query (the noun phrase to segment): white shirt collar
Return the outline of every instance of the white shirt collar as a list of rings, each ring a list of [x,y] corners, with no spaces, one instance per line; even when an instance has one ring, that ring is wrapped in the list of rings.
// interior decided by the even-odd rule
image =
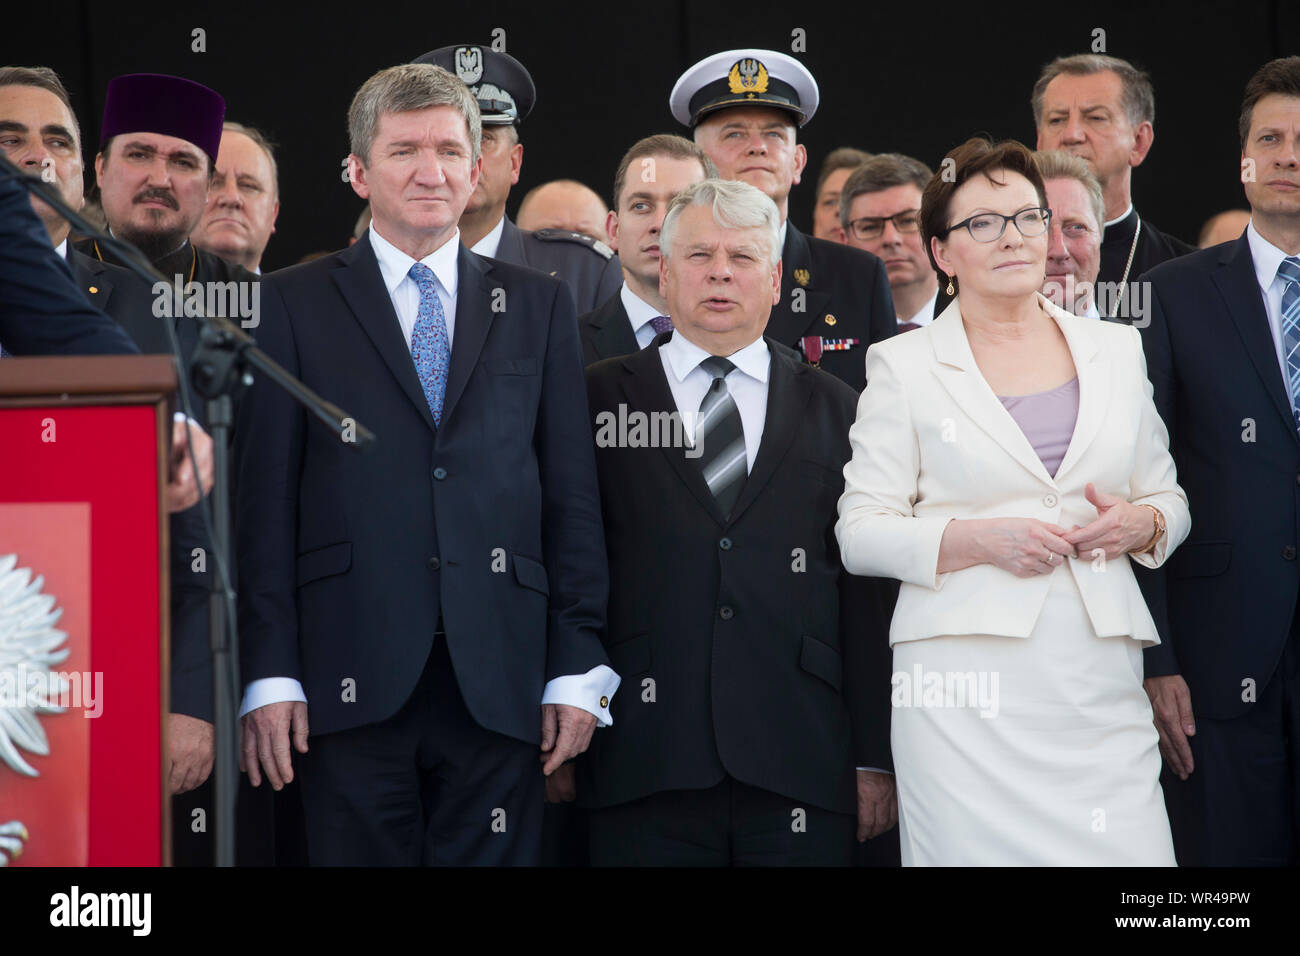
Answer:
[[[369,228],[371,245],[377,258],[386,289],[391,297],[402,281],[408,277],[409,269],[417,261],[379,235],[373,222]],[[458,282],[457,259],[460,246],[459,229],[431,254],[420,261],[432,270],[435,277],[449,296],[456,296]]]
[[[783,252],[785,244],[788,224],[788,219],[781,223],[778,242],[778,249]]]
[[[504,213],[492,230],[470,248],[476,254],[490,258],[495,258],[497,254],[500,240],[503,233],[505,218]]]
[[[1090,297],[1089,302],[1087,307],[1082,315],[1083,318],[1100,319],[1100,314],[1096,304],[1095,299]]]
[[[625,280],[620,291],[620,298],[634,333],[640,330],[643,326],[662,314],[653,306],[633,292]]]
[[[60,257],[67,260],[68,240],[65,236],[65,239],[55,248]]]
[[[1134,212],[1134,207],[1131,201],[1122,215],[1115,219],[1107,221],[1102,225],[1104,229],[1117,224],[1127,218]]]
[[[1275,246],[1259,234],[1252,221],[1247,225],[1246,234],[1259,286],[1266,296],[1270,287],[1277,278],[1277,272],[1282,260],[1287,257],[1285,251]]]
[[[910,322],[920,326],[928,325],[934,318],[934,311],[936,303],[938,290],[937,287],[935,292],[915,315],[908,319],[900,320],[900,325],[903,322]]]
[[[668,356],[670,366],[679,384],[710,354],[675,331],[671,338],[660,349]],[[770,354],[762,335],[752,343],[726,357],[739,371],[763,383],[767,383],[770,366]]]

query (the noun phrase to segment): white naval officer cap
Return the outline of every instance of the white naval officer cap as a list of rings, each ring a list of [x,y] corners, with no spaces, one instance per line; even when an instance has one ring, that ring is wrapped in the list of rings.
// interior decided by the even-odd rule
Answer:
[[[694,64],[679,77],[670,95],[670,108],[674,117],[683,124],[692,128],[710,113],[735,106],[754,105],[783,109],[794,114],[798,126],[803,127],[812,117],[819,103],[819,88],[810,71],[794,57],[775,51],[758,49],[739,49],[714,54]]]

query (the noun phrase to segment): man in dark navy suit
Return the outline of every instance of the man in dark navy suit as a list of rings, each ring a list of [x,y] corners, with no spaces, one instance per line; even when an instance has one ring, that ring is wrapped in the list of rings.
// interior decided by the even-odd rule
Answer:
[[[1253,218],[1242,238],[1161,264],[1142,277],[1151,287],[1151,323],[1141,330],[1155,401],[1168,428],[1179,481],[1188,495],[1193,521],[1191,535],[1159,574],[1139,578],[1165,641],[1145,651],[1145,672],[1167,769],[1163,781],[1178,862],[1182,865],[1295,866],[1300,860],[1300,616],[1298,612],[1300,528],[1300,56],[1268,62],[1247,84],[1239,125],[1246,195]]]
[[[472,254],[460,242],[457,222],[481,170],[479,105],[460,79],[436,66],[410,63],[379,72],[360,88],[350,110],[350,179],[374,214],[369,232],[345,251],[265,278],[259,344],[292,373],[348,410],[379,436],[366,455],[308,421],[298,406],[267,382],[255,385],[241,405],[236,433],[245,765],[255,785],[265,775],[277,789],[299,770],[312,864],[530,864],[539,859],[544,777],[586,748],[619,683],[603,651],[607,569],[573,298],[559,280]]]

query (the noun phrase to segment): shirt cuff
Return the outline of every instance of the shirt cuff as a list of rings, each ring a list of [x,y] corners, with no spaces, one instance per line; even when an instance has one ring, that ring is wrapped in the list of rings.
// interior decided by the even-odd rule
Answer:
[[[893,772],[879,768],[871,767],[857,767],[856,769],[859,771],[875,772],[884,774],[893,775]]]
[[[582,709],[596,716],[599,728],[613,725],[608,706],[622,679],[611,667],[602,664],[581,675],[569,675],[557,677],[546,684],[541,704],[562,704]]]
[[[248,685],[238,715],[241,718],[251,711],[273,703],[298,701],[306,703],[307,699],[299,681],[291,678],[275,677],[255,680]]]

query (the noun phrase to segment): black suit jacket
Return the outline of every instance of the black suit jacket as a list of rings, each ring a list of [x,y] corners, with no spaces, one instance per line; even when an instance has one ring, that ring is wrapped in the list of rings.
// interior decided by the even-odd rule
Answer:
[[[855,812],[855,765],[889,769],[890,663],[888,632],[893,587],[877,580],[849,576],[842,568],[834,527],[857,395],[833,377],[801,363],[799,356],[768,338],[771,360],[765,428],[758,454],[730,520],[721,517],[698,466],[681,447],[617,447],[599,437],[609,415],[670,412],[676,409],[658,351],[670,332],[635,354],[598,363],[586,370],[610,568],[608,652],[624,684],[611,706],[613,725],[595,734],[589,752],[579,760],[579,800],[589,806],[610,806],[665,790],[708,788],[728,774],[742,782],[835,811]]]
[[[601,304],[598,308],[579,317],[579,326],[585,364],[590,365],[599,360],[639,352],[640,346],[630,325],[630,321],[622,302],[621,285],[619,290]]]
[[[12,355],[137,354],[138,350],[120,328],[90,304],[77,289],[68,266],[50,244],[49,235],[32,208],[27,191],[13,179],[0,176],[0,344]]]
[[[815,336],[830,339],[856,339],[860,342],[845,351],[824,351],[819,366],[860,392],[865,384],[865,353],[870,344],[897,334],[897,321],[886,270],[879,258],[862,250],[805,235],[788,222],[782,258],[782,288],[779,302],[773,307],[765,335],[799,351],[802,337]]]
[[[520,229],[506,216],[495,260],[529,267],[563,280],[568,286],[580,314],[593,309],[621,287],[623,279],[620,261],[609,247],[583,234],[549,228],[533,232]]]
[[[171,711],[212,722],[212,688],[208,614],[209,581],[206,561],[211,559],[211,549],[201,510],[202,502],[186,510],[169,515],[171,611]],[[135,274],[69,248],[67,260],[75,281],[90,301],[125,329],[143,354],[174,354],[163,323],[169,320],[153,316],[151,288]],[[196,571],[195,548],[202,549],[205,557]]]
[[[1243,680],[1250,679],[1261,690],[1274,674],[1290,629],[1300,586],[1300,441],[1277,358],[1246,235],[1236,240],[1167,262],[1142,277],[1152,289],[1151,322],[1141,332],[1156,405],[1168,428],[1179,482],[1188,496],[1192,520],[1191,533],[1160,571],[1138,576],[1165,642],[1145,651],[1146,676],[1182,673],[1189,686],[1196,714],[1225,719],[1245,713],[1252,705],[1243,699]]]
[[[1141,219],[1141,232],[1134,247],[1134,239],[1137,232],[1139,217],[1135,209],[1127,217],[1104,230],[1098,278],[1098,282],[1119,282],[1123,276],[1131,251],[1133,256],[1132,264],[1128,271],[1128,281],[1132,282],[1149,270],[1164,262],[1196,251],[1194,247],[1173,236],[1164,233],[1147,220]]]
[[[417,684],[441,616],[460,691],[474,719],[483,727],[532,743],[540,739],[540,702],[546,680],[584,672],[607,661],[599,636],[604,624],[607,572],[575,314],[568,291],[559,281],[459,249],[457,303],[442,425],[436,427],[367,235],[343,252],[271,274],[262,283],[262,320],[255,337],[272,358],[378,434],[370,453],[360,454],[314,423],[277,388],[262,379],[244,396],[235,433],[243,679],[292,676],[305,685],[312,731],[318,735],[381,721],[397,711]],[[347,702],[340,689],[351,679],[356,702]]]

